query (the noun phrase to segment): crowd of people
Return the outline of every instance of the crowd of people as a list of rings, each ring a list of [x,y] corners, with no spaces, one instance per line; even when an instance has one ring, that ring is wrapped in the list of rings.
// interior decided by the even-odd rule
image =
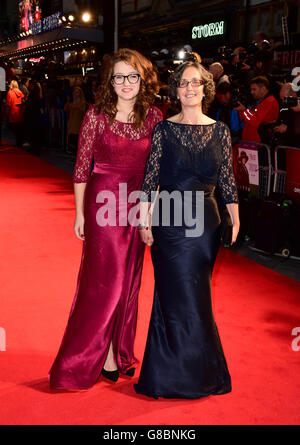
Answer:
[[[16,146],[28,147],[28,151],[34,154],[40,154],[42,146],[56,146],[75,156],[77,150],[78,136],[83,117],[89,106],[95,102],[97,83],[96,79],[80,78],[74,79],[72,84],[70,78],[60,79],[51,79],[40,81],[34,77],[16,77],[9,82],[7,93],[2,93],[1,108],[2,121],[6,122],[14,135]]]
[[[201,55],[194,53],[186,53],[185,60],[194,58],[213,74],[216,93],[215,98],[208,111],[208,115],[213,119],[223,121],[230,129],[233,143],[242,140],[265,143],[271,146],[279,145],[300,146],[300,99],[292,84],[298,85],[300,70],[293,75],[281,71],[274,61],[273,51],[269,47],[266,39],[251,52],[242,47],[238,47],[231,51],[223,47],[223,51],[213,59],[201,59]],[[27,145],[32,153],[39,154],[42,146],[57,146],[76,157],[79,130],[85,113],[89,106],[94,103],[101,75],[96,77],[52,79],[40,81],[36,78],[16,77],[9,82],[7,94],[3,93],[2,102],[2,119],[7,121],[13,131],[18,146]],[[173,115],[177,112],[169,97],[168,80],[175,66],[167,62],[164,67],[156,67],[160,81],[160,90],[155,104],[162,112],[165,119]]]
[[[300,146],[300,97],[296,90],[300,79],[300,68],[291,70],[291,73],[282,71],[274,61],[273,51],[264,47],[258,48],[254,54],[249,55],[244,48],[238,47],[234,50],[220,55],[216,61],[203,60],[198,56],[203,66],[212,73],[214,80],[216,93],[215,98],[208,111],[208,115],[215,120],[220,120],[227,124],[230,129],[233,143],[242,140],[265,143],[271,146],[280,145]],[[163,110],[167,116],[174,111],[164,104]],[[195,57],[195,53],[190,53],[186,58]]]

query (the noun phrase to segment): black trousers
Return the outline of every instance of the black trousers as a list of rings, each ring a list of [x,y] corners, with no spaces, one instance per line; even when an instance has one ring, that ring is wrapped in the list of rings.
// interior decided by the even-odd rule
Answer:
[[[16,146],[22,146],[24,137],[24,124],[23,122],[20,122],[16,123],[11,123],[12,130],[14,134],[16,142]]]

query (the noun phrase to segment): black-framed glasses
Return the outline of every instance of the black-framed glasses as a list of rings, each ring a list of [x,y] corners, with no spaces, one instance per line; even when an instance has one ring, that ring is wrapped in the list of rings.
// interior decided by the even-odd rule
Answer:
[[[193,79],[189,81],[188,81],[185,79],[181,79],[178,83],[178,87],[181,88],[186,88],[190,83],[192,87],[199,87],[205,83],[204,80],[198,79]]]
[[[113,80],[116,85],[120,85],[124,84],[125,80],[126,78],[130,84],[136,84],[139,80],[141,76],[140,74],[132,74],[126,75],[116,74],[118,75],[113,75],[112,78]]]

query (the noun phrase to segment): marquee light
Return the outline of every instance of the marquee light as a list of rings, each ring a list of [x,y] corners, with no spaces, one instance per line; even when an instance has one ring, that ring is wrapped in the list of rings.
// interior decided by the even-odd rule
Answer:
[[[219,21],[221,22],[218,22],[207,24],[196,26],[192,28],[192,39],[203,38],[205,38],[224,34],[224,21]]]

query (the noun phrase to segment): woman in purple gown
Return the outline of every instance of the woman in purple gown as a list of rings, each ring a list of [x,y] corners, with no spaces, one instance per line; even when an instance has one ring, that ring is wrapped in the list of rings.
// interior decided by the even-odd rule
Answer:
[[[96,383],[101,374],[115,382],[121,373],[133,376],[135,360],[133,349],[136,328],[138,295],[140,285],[144,248],[136,225],[128,223],[127,218],[137,204],[128,199],[130,193],[141,189],[146,161],[150,150],[152,128],[162,117],[161,112],[152,106],[158,89],[157,77],[151,62],[135,51],[121,48],[105,65],[97,103],[87,111],[80,131],[77,158],[73,177],[75,195],[76,215],[74,229],[77,237],[83,241],[83,251],[76,292],[68,322],[59,352],[49,373],[50,385],[53,389],[87,389]],[[93,159],[94,167],[90,174]]]

